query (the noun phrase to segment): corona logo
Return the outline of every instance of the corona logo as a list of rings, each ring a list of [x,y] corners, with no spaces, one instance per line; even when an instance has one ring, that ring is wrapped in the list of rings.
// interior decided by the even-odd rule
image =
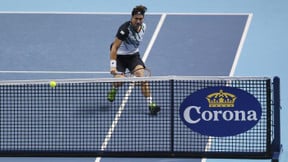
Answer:
[[[180,106],[179,112],[180,114],[180,118],[185,125],[193,131],[197,132],[203,135],[214,136],[231,136],[246,132],[247,131],[255,126],[261,118],[262,111],[261,110],[261,105],[255,97],[247,92],[240,89],[233,87],[229,87],[218,86],[214,87],[211,87],[199,90],[193,93],[189,96],[184,99]]]
[[[183,116],[186,122],[190,123],[191,124],[196,124],[202,121],[256,121],[258,120],[257,113],[257,112],[253,110],[245,111],[240,111],[234,110],[236,111],[226,110],[216,110],[210,111],[206,110],[202,110],[201,107],[194,106],[190,106],[185,109]],[[192,119],[190,116],[190,113],[194,113],[195,114],[195,118]]]
[[[234,107],[235,99],[236,101],[236,96],[230,93],[223,92],[222,88],[219,92],[215,93],[209,94],[206,98],[209,104],[209,107]]]

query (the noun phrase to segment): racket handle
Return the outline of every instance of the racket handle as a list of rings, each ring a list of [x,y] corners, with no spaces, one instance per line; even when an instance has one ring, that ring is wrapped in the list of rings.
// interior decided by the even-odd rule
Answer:
[[[124,73],[122,72],[117,71],[116,74],[117,75],[124,75]]]

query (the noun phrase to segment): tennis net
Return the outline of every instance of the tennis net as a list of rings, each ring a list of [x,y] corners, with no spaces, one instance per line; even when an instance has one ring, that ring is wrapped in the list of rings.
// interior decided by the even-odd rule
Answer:
[[[271,93],[273,90],[271,78],[265,77],[194,77],[167,76],[161,77],[114,79],[76,79],[56,80],[57,86],[53,88],[49,86],[49,80],[13,81],[0,81],[0,156],[107,156],[176,157],[237,157],[241,155],[251,158],[271,157],[271,146],[275,137],[273,133],[275,128],[274,117],[274,108],[271,104],[273,100]],[[154,101],[161,107],[161,111],[155,116],[149,115],[147,102],[141,91],[141,87],[136,82],[149,82],[150,88]],[[118,90],[115,101],[110,103],[107,99],[107,94],[114,82],[121,82],[122,86]],[[260,117],[258,111],[244,110],[234,111],[235,107],[240,107],[244,104],[245,108],[260,104]],[[242,126],[241,122],[250,122],[248,128]],[[208,123],[218,129],[214,130],[206,125]],[[214,95],[212,100],[206,93]],[[212,106],[202,111],[201,107],[207,107]]]

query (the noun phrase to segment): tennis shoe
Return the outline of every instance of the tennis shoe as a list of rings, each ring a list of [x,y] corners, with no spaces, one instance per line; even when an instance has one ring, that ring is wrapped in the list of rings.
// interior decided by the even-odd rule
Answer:
[[[149,110],[151,115],[158,115],[156,114],[160,111],[160,107],[158,106],[153,102],[149,104]]]
[[[107,99],[111,102],[113,102],[115,99],[117,91],[117,89],[113,87],[108,93]]]

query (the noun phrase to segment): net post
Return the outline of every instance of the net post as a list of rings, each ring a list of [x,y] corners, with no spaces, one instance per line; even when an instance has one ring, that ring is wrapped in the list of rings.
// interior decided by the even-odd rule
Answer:
[[[174,153],[174,80],[172,79],[168,82],[170,82],[170,150],[172,157]]]
[[[281,149],[282,148],[281,144],[280,119],[280,111],[281,107],[280,102],[280,78],[278,77],[274,77],[273,80],[273,89],[274,113],[274,138],[272,142],[272,158],[271,162],[278,162],[279,160]]]

